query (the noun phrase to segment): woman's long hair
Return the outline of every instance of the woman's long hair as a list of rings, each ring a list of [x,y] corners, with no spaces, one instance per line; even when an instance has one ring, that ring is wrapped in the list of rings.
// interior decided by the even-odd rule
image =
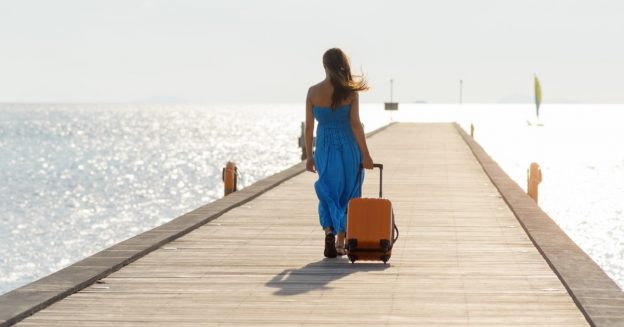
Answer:
[[[348,59],[344,52],[338,48],[333,48],[326,51],[323,56],[323,64],[329,76],[330,81],[334,88],[331,107],[334,111],[338,105],[349,97],[353,92],[369,90],[368,89],[367,83],[363,76],[355,76],[351,74],[350,64]]]

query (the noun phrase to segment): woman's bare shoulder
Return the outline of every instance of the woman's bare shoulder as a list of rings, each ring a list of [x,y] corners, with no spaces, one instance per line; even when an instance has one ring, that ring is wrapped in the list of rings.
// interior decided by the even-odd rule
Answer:
[[[312,92],[318,92],[325,88],[326,88],[326,83],[325,81],[321,81],[321,82],[315,84],[309,87],[309,91]]]
[[[309,99],[321,97],[326,93],[327,93],[327,86],[325,81],[322,81],[309,87],[308,92],[308,97]]]

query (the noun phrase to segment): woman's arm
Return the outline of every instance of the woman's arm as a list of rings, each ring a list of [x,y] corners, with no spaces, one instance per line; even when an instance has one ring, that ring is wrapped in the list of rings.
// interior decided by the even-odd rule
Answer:
[[[306,170],[312,172],[316,172],[314,161],[313,152],[313,140],[314,126],[315,122],[314,120],[312,104],[310,96],[310,88],[306,97],[306,110],[305,133],[306,155],[307,160],[306,163]]]
[[[350,117],[351,127],[357,142],[362,154],[362,166],[367,169],[373,169],[373,161],[371,157],[368,149],[364,132],[360,119],[359,114],[359,97],[357,92],[355,92],[352,101],[351,106]]]

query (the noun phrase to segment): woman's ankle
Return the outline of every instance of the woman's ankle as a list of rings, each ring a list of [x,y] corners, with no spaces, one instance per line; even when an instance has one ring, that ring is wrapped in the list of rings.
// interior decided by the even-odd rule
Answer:
[[[343,232],[339,232],[337,235],[337,244],[342,245],[345,243],[345,233]]]

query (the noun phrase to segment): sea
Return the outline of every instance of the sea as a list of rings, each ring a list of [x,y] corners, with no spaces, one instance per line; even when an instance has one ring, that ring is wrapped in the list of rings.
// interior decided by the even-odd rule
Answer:
[[[240,172],[239,186],[244,187],[300,162],[301,151],[298,144],[305,109],[303,103],[291,104],[182,105],[92,104],[0,104],[0,294],[32,282],[121,241],[169,221],[188,211],[222,197],[221,171],[227,161],[235,161]],[[474,137],[513,180],[526,190],[528,166],[534,161],[540,165],[544,177],[539,190],[539,205],[622,289],[624,282],[624,105],[584,104],[543,104],[537,120],[534,104],[445,104],[401,103],[398,111],[384,111],[382,103],[362,103],[360,107],[361,119],[367,132],[393,122],[457,122],[467,131],[474,126]]]

